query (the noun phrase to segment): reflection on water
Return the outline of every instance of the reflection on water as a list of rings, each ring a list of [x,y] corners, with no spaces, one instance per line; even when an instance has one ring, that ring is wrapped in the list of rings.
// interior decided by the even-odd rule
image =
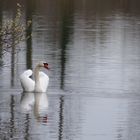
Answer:
[[[47,120],[48,108],[48,99],[46,93],[36,93],[35,96],[35,100],[34,113],[37,119],[39,120],[43,119],[41,120],[45,123],[46,122],[47,124]]]
[[[28,39],[20,44],[21,51],[16,55],[13,47],[11,51],[14,53],[8,53],[2,56],[2,46],[0,46],[0,135],[1,139],[22,139],[28,140],[32,139],[39,140],[49,139],[84,140],[90,139],[101,140],[135,140],[139,139],[140,121],[140,98],[139,94],[140,88],[140,46],[139,48],[140,40],[140,15],[140,0],[131,1],[127,0],[123,1],[107,0],[105,4],[99,0],[66,0],[36,0],[33,2],[30,0],[21,2],[23,14],[23,22],[27,28],[25,35]],[[49,88],[47,94],[21,93],[21,86],[19,80],[19,76],[25,69],[34,68],[35,64],[41,60],[45,60],[49,63],[51,70],[47,73],[50,78]],[[7,0],[1,1],[0,10],[0,25],[3,25],[5,20],[13,17],[15,12],[16,2]],[[28,27],[26,21],[31,20],[33,21]]]
[[[29,114],[32,110],[34,113],[35,117],[39,122],[42,119],[43,122],[47,122],[48,105],[48,99],[46,93],[35,93],[29,92],[25,93],[27,92],[23,93],[22,92],[23,96],[21,98],[20,104],[22,112],[26,114]]]
[[[0,132],[1,138],[5,138],[31,139],[65,139],[102,139],[100,140],[107,139],[113,140],[128,139],[139,139],[139,131],[134,131],[140,129],[139,122],[139,116],[140,98],[134,97],[121,97],[113,96],[107,97],[95,95],[94,96],[90,95],[85,95],[81,94],[80,96],[75,94],[67,95],[54,95],[51,93],[52,95],[48,94],[49,106],[47,110],[41,110],[40,116],[39,116],[38,100],[35,106],[32,106],[32,110],[25,112],[21,111],[19,105],[20,100],[19,95],[15,95],[11,97],[5,99],[5,103],[2,104],[1,109],[1,130]],[[26,98],[24,102],[26,106],[30,100]],[[5,104],[9,101],[7,100],[11,100],[10,107]],[[1,93],[5,95],[5,92]],[[25,99],[23,97],[21,101]]]
[[[33,104],[34,105],[35,100],[34,93],[30,92],[32,93],[29,92],[29,93],[24,92],[26,93],[22,93],[21,102],[20,100],[21,109],[24,110],[22,111],[27,113],[30,112],[32,109]]]

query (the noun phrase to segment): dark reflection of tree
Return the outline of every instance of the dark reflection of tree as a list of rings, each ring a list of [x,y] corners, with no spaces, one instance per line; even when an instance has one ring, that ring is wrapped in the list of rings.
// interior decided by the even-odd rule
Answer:
[[[25,134],[24,138],[25,140],[29,140],[30,136],[29,138],[30,135],[29,134],[29,128],[30,124],[29,126],[30,122],[30,119],[29,114],[26,114],[25,120],[26,118],[25,127]]]
[[[33,4],[32,0],[28,1],[28,0],[26,2],[27,5],[26,10],[26,25],[27,23],[26,29],[27,27],[26,32],[26,39],[27,37],[26,43],[27,47],[26,54],[26,67],[27,69],[31,69],[32,67],[32,35],[31,37],[32,31],[32,22],[29,24],[28,25],[28,21],[32,21],[32,17],[33,8]]]
[[[66,52],[67,46],[70,40],[71,39],[69,39],[72,33],[73,15],[73,1],[65,1],[63,0],[62,7],[62,25],[61,29],[62,27],[61,38],[61,79],[60,88],[63,89],[64,89],[65,76],[66,58],[67,58],[66,56]]]
[[[61,2],[62,9],[61,7],[62,11],[62,14],[61,12],[62,18],[62,25],[61,29],[62,27],[61,36],[61,78],[60,87],[63,91],[64,90],[65,82],[65,75],[66,59],[67,58],[66,55],[67,46],[68,44],[70,39],[69,39],[72,33],[72,27],[71,29],[73,22],[73,1],[67,1],[63,0],[61,1],[62,3]],[[63,132],[64,116],[64,96],[61,96],[60,99],[60,104],[59,109],[60,107],[59,116],[59,138],[58,136],[59,140],[61,140],[63,137]]]
[[[60,99],[60,103],[59,110],[60,108],[59,115],[59,140],[61,140],[63,137],[63,129],[64,115],[64,96],[61,96]]]
[[[14,97],[15,96],[11,95],[10,109],[11,116],[10,119],[10,138],[12,139],[14,136],[14,128],[15,126],[14,127],[15,123],[14,120],[15,122],[15,117],[14,113],[15,103]]]
[[[12,37],[12,41],[11,54],[11,86],[13,87],[14,86],[15,72],[15,60],[16,50],[15,46],[16,48],[15,43],[15,34],[13,31]],[[14,20],[14,17],[13,18]],[[13,27],[13,29],[14,29],[14,28]]]
[[[11,57],[11,85],[13,88],[14,84],[15,72],[15,46],[12,46]]]
[[[2,27],[2,2],[0,5],[0,27]],[[1,44],[0,42],[0,68],[2,65],[2,51],[3,49]],[[2,39],[0,36],[0,41],[1,43],[1,38]]]

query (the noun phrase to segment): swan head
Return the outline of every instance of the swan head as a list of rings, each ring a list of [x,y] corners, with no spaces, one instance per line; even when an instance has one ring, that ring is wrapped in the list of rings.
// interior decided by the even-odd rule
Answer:
[[[44,64],[44,68],[48,69],[49,71],[48,63],[44,62],[46,63],[42,63]]]
[[[40,61],[37,66],[39,67],[43,67],[49,70],[48,63],[41,61]]]

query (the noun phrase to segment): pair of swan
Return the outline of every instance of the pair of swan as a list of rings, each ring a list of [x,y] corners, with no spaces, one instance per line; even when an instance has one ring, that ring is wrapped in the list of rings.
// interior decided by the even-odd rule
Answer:
[[[40,62],[36,65],[34,72],[34,75],[35,81],[30,78],[32,76],[33,72],[33,71],[29,69],[29,70],[24,71],[20,76],[20,80],[21,84],[22,87],[24,92],[46,92],[49,82],[49,78],[44,72],[40,71],[42,67],[43,68],[49,69],[48,64],[49,63],[43,62],[42,61]]]

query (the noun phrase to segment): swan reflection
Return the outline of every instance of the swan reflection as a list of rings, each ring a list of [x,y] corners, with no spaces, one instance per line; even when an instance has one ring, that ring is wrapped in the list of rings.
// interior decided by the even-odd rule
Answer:
[[[23,112],[28,113],[32,110],[32,108],[34,105],[35,100],[34,93],[30,92],[26,93],[27,92],[23,92],[22,94],[20,103],[21,109]]]
[[[48,110],[48,101],[47,94],[45,93],[39,93],[29,92],[28,92],[21,93],[24,95],[21,97],[20,106],[21,104],[21,109],[24,113],[28,113],[32,111],[34,112],[35,117],[37,120],[37,121],[45,123],[47,123],[48,117],[47,118]]]
[[[43,122],[43,123],[47,123],[47,119],[48,119],[47,115],[48,111],[48,99],[46,93],[35,93],[34,96],[35,94],[35,99],[34,110],[34,114],[37,120]]]

